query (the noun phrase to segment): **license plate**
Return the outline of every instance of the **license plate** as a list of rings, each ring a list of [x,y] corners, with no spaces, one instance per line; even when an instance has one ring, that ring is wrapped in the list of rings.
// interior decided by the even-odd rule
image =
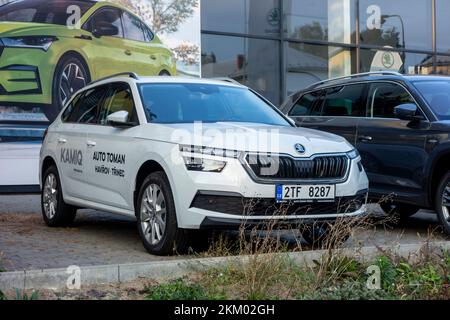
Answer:
[[[335,199],[335,185],[276,185],[276,199],[278,202],[287,201],[296,201],[300,202],[303,201],[307,202],[316,201],[330,201]]]

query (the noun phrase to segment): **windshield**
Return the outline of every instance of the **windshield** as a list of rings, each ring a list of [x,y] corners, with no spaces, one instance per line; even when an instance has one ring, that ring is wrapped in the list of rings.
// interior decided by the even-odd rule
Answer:
[[[274,108],[248,89],[235,87],[205,84],[175,84],[169,83],[161,84],[140,84],[140,91],[147,117],[148,122],[155,123],[166,123],[221,122],[246,122],[285,126],[289,126],[289,122],[277,112]]]
[[[96,3],[92,1],[64,0],[52,0],[48,1],[36,0],[19,0],[4,5],[0,7],[0,21],[17,22],[29,22],[51,24],[66,25],[68,20],[73,13],[73,11],[68,11],[68,7],[75,5],[79,7],[82,15]]]
[[[450,80],[432,80],[428,81],[415,81],[414,84],[415,86],[427,101],[439,120],[450,120]]]

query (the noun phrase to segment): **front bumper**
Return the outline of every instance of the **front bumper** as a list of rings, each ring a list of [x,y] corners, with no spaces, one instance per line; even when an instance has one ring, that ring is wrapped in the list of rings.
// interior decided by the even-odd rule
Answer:
[[[5,105],[48,105],[52,103],[51,91],[52,81],[56,58],[55,60],[51,49],[47,52],[42,50],[22,48],[16,48],[0,47],[0,104]]]
[[[362,167],[358,165],[361,159],[351,160],[346,180],[336,183],[336,202],[292,204],[278,205],[275,200],[276,186],[280,181],[275,181],[271,184],[267,183],[259,183],[253,180],[238,159],[226,159],[227,164],[224,170],[220,173],[191,172],[180,166],[184,173],[177,175],[177,181],[173,181],[174,195],[177,211],[178,227],[188,229],[211,228],[231,228],[242,225],[243,220],[248,225],[260,224],[261,222],[274,221],[281,225],[286,224],[308,223],[312,221],[333,221],[340,217],[346,217],[362,215],[366,212],[365,204],[367,199],[368,179]],[[359,206],[346,208],[346,204],[355,200],[361,201]],[[253,211],[248,209],[247,203],[253,204]],[[301,184],[305,181],[296,181],[289,184]],[[308,180],[307,184],[315,184]]]

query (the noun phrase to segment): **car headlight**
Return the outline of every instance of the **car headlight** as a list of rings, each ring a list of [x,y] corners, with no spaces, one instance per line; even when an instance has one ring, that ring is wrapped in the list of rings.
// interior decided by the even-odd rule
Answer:
[[[226,165],[226,162],[224,161],[194,157],[187,156],[183,156],[184,161],[187,169],[190,171],[214,172],[218,173],[222,172]]]
[[[355,149],[349,152],[347,152],[347,156],[352,160],[358,158],[360,155],[357,149]]]
[[[57,40],[57,38],[53,36],[24,36],[22,37],[5,37],[0,39],[5,47],[18,48],[23,48],[40,49],[46,51],[48,51],[53,42]]]

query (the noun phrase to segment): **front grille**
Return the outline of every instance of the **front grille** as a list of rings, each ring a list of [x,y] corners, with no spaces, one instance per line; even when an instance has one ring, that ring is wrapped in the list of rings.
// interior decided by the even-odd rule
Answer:
[[[310,159],[296,159],[286,156],[259,156],[247,155],[246,159],[247,163],[252,171],[258,178],[267,179],[276,179],[280,180],[289,179],[299,180],[320,179],[328,179],[332,180],[343,179],[347,172],[349,160],[346,155],[332,156],[320,156]]]
[[[192,203],[191,207],[232,215],[255,216],[283,216],[296,215],[294,216],[311,215],[344,214],[358,211],[366,202],[366,191],[355,196],[338,198],[333,202],[299,203],[291,202],[283,203],[279,203],[272,199],[263,198],[261,199],[250,199],[237,196],[215,195],[197,194]]]

